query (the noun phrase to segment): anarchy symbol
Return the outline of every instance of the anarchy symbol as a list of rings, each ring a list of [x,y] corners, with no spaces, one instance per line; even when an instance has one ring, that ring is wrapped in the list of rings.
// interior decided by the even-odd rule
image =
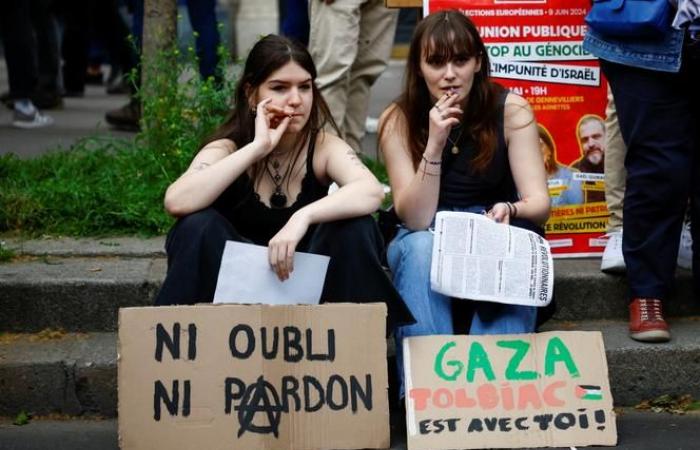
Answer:
[[[240,427],[238,433],[239,438],[247,431],[263,434],[273,433],[277,439],[279,436],[279,427],[281,416],[283,409],[276,391],[270,383],[264,380],[263,376],[260,376],[255,383],[248,386],[240,403],[237,408]],[[262,425],[254,423],[254,419],[258,413],[263,413],[267,418],[266,424]]]

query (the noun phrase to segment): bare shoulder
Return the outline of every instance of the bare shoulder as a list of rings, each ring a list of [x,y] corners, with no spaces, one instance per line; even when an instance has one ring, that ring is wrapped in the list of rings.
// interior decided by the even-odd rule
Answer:
[[[226,138],[216,140],[212,141],[206,144],[200,151],[201,152],[205,150],[209,152],[216,153],[221,153],[225,156],[234,152],[237,147],[235,143],[231,140]]]
[[[513,128],[517,129],[526,127],[531,124],[535,124],[535,117],[529,102],[521,96],[511,92],[507,94],[504,107],[504,124],[506,128]]]
[[[229,139],[219,139],[206,144],[197,154],[190,165],[188,171],[195,170],[201,170],[223,159],[235,151],[236,147],[234,142]]]
[[[384,134],[403,130],[406,123],[406,118],[403,111],[401,109],[396,103],[392,103],[383,111],[379,118],[379,125],[380,135],[386,135]]]
[[[510,106],[529,107],[529,102],[525,98],[515,93],[509,92],[506,97],[505,103],[506,107]]]
[[[327,155],[331,153],[340,152],[345,153],[354,151],[344,140],[332,133],[330,133],[322,129],[316,136],[316,150],[321,153]]]

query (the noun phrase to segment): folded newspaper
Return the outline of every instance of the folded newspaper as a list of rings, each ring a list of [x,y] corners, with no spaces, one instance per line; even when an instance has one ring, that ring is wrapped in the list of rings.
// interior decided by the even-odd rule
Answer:
[[[480,214],[444,211],[437,213],[435,223],[435,235],[433,247],[431,273],[431,288],[440,293],[457,298],[542,307],[551,303],[553,284],[553,267],[551,251],[548,242],[534,232],[496,222]]]

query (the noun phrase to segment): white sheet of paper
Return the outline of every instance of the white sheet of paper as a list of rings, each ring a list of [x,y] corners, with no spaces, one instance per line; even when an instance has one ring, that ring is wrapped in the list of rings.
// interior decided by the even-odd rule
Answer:
[[[227,241],[222,257],[214,299],[214,303],[253,303],[276,304],[318,304],[320,299],[330,258],[326,256],[299,252],[295,252],[294,261],[294,269],[289,278],[282,283],[268,263],[268,247],[231,241]]]

